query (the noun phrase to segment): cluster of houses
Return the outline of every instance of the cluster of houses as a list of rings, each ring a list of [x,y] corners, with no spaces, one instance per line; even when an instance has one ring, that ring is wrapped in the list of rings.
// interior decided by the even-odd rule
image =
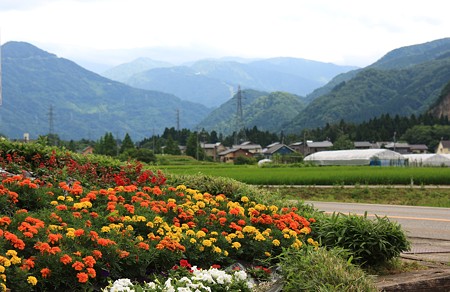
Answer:
[[[282,143],[277,142],[264,147],[259,144],[255,144],[250,142],[245,142],[241,144],[230,147],[226,147],[220,143],[201,143],[201,146],[204,151],[206,156],[210,157],[214,161],[218,161],[228,163],[233,163],[238,156],[255,157],[259,159],[271,159],[276,155],[283,155],[300,153],[305,157],[311,154],[331,150],[334,144],[329,141],[313,142],[315,141],[307,141],[305,142],[298,142],[287,145]],[[371,149],[386,149],[401,154],[420,154],[429,153],[428,147],[423,144],[413,144],[394,142],[381,142],[373,143],[360,141],[354,143],[354,150]],[[450,153],[450,141],[441,141],[435,153]]]

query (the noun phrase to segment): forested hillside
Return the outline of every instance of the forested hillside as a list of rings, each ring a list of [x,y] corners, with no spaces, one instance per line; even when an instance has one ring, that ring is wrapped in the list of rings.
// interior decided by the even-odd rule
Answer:
[[[284,126],[294,132],[306,128],[321,126],[330,123],[338,122],[342,119],[349,122],[361,122],[382,114],[401,115],[422,114],[437,100],[441,91],[450,79],[450,39],[436,41],[435,45],[426,44],[393,51],[373,65],[358,71],[354,71],[350,74],[357,74],[352,78],[335,85],[332,91],[313,100],[292,122]]]
[[[22,138],[24,133],[29,133],[31,139],[36,139],[40,135],[44,135],[52,132],[64,139],[98,138],[108,131],[123,137],[127,131],[134,139],[141,139],[149,135],[153,132],[162,132],[165,127],[175,126],[177,121],[177,109],[179,109],[181,118],[181,127],[194,127],[210,110],[202,105],[184,101],[175,96],[160,92],[136,89],[118,82],[113,81],[91,72],[66,59],[60,58],[44,51],[30,44],[21,42],[10,42],[2,45],[2,55],[3,103],[0,113],[1,120],[0,127],[0,132],[11,138]]]

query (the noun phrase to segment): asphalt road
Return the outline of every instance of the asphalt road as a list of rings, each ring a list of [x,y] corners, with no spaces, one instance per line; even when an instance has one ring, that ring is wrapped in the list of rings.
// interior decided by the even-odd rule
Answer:
[[[309,201],[305,203],[313,204],[315,208],[328,213],[338,212],[346,214],[352,213],[353,214],[363,215],[367,211],[368,217],[374,217],[377,215],[382,217],[386,216],[392,221],[398,222],[406,232],[408,237],[415,237],[450,240],[450,208],[419,207],[411,206],[390,205],[370,204],[346,203],[324,202],[315,202]]]

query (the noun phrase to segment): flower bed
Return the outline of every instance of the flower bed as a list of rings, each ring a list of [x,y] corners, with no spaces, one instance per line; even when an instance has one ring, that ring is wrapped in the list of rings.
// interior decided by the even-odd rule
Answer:
[[[244,196],[234,201],[221,194],[211,194],[188,188],[183,185],[167,186],[163,174],[142,170],[142,165],[130,163],[121,168],[100,167],[89,161],[81,163],[69,156],[60,157],[54,153],[46,158],[13,154],[1,160],[3,169],[26,170],[41,174],[34,179],[25,174],[15,175],[3,173],[0,185],[0,269],[0,283],[4,289],[9,288],[19,291],[55,289],[84,290],[99,290],[108,285],[108,281],[125,278],[138,282],[151,281],[155,275],[166,276],[174,265],[184,259],[200,268],[207,269],[216,264],[224,266],[240,260],[256,263],[260,263],[281,253],[284,247],[298,249],[304,244],[318,244],[307,236],[311,231],[310,224],[314,219],[307,219],[301,216],[296,208],[280,208],[274,205],[263,205]],[[66,180],[69,176],[75,179]]]

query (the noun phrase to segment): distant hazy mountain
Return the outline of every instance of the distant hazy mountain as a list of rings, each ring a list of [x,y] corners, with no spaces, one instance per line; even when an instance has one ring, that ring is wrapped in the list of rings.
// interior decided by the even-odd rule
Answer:
[[[109,69],[102,74],[104,76],[110,79],[125,83],[135,74],[155,68],[159,68],[172,67],[173,65],[167,62],[159,61],[148,58],[141,57],[131,62],[122,64],[115,67]]]
[[[252,128],[256,126],[259,129],[264,131],[277,132],[282,130],[282,125],[290,121],[301,112],[305,105],[304,100],[300,97],[289,93],[281,92],[274,92],[270,93],[251,90],[241,90],[241,100],[243,115],[242,125],[246,128]],[[237,108],[238,99],[237,94],[234,97],[210,113],[197,127],[203,128],[209,131],[214,130],[219,133],[230,134],[238,129]]]
[[[122,139],[127,131],[133,139],[142,139],[154,133],[162,133],[165,127],[175,127],[177,120],[177,108],[180,112],[180,126],[184,128],[192,128],[211,111],[203,105],[181,100],[173,95],[160,92],[137,89],[106,78],[84,69],[73,62],[56,56],[27,43],[19,42],[7,42],[2,48],[3,103],[0,109],[0,132],[11,138],[21,138],[24,133],[30,133],[31,138],[47,134],[52,130],[63,139],[98,138],[108,132]]]
[[[328,93],[316,98],[290,123],[284,126],[292,131],[297,131],[301,129],[322,126],[328,123],[333,123],[343,119],[349,122],[361,122],[385,113],[404,115],[423,113],[436,101],[443,87],[450,79],[450,38],[449,38],[423,44],[397,49],[387,54],[377,62],[363,69],[346,73],[349,79],[338,76],[342,81],[338,84],[332,80],[333,88]]]
[[[231,98],[239,85],[243,88],[272,92],[273,91],[283,91],[303,96],[324,85],[336,75],[357,68],[348,66],[340,66],[328,63],[292,58],[277,58],[258,60],[250,60],[228,57],[228,58],[200,60],[196,62],[175,67],[155,68],[137,73],[130,77],[126,72],[120,73],[122,69],[118,68],[113,68],[117,74],[113,79],[122,81],[134,87],[162,91],[176,95],[185,100],[201,103],[210,107],[217,107]],[[140,71],[136,67],[133,72]]]

